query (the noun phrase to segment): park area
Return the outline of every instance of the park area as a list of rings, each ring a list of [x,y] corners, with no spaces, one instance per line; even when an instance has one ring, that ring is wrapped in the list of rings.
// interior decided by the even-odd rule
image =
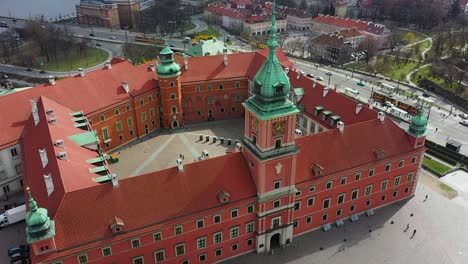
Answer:
[[[347,64],[345,68],[358,70],[367,72],[372,73],[378,73],[384,76],[397,80],[404,81],[407,74],[414,70],[418,65],[418,63],[412,60],[404,58],[400,58],[398,59],[394,57],[384,56],[379,56],[373,60],[371,60],[368,64],[364,62],[354,63]]]

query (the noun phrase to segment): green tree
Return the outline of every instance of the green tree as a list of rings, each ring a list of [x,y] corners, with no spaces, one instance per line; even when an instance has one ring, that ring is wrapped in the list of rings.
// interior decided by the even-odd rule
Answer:
[[[301,0],[300,4],[299,5],[299,9],[302,10],[307,10],[308,8],[308,6],[306,0]]]

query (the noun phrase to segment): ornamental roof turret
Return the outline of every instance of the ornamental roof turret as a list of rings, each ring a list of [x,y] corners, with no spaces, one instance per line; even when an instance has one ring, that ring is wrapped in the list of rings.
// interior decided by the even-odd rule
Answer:
[[[272,15],[270,31],[270,36],[268,41],[269,55],[253,79],[254,83],[253,94],[254,96],[249,98],[243,105],[256,114],[259,118],[264,119],[277,117],[297,112],[299,112],[295,105],[288,99],[288,97],[290,90],[290,82],[279,61],[276,54],[276,49],[278,46],[278,42],[276,38],[276,31],[277,31],[275,10],[276,4],[274,0],[272,10]]]
[[[173,53],[173,52],[169,47],[166,40],[165,46],[161,51],[159,55],[160,55],[161,62],[157,65],[158,76],[164,78],[168,77],[172,77],[180,75],[180,71],[181,67],[178,63],[174,62]]]
[[[36,202],[33,198],[29,186],[25,189],[28,193],[29,199],[29,210],[26,215],[26,231],[27,243],[30,244],[39,241],[45,240],[55,236],[55,222],[49,218],[47,209],[38,207]]]
[[[421,106],[417,115],[412,118],[411,121],[409,128],[407,132],[411,135],[415,137],[419,137],[426,136],[426,128],[427,126],[428,120],[424,115],[423,116],[424,112],[423,106]]]

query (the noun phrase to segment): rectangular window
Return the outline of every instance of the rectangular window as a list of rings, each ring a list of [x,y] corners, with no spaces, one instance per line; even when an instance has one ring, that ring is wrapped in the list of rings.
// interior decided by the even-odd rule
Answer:
[[[342,209],[338,209],[336,212],[336,215],[339,216],[341,215],[342,211]]]
[[[309,224],[312,222],[312,216],[307,216],[306,219],[306,223]]]
[[[156,251],[154,254],[155,259],[156,263],[161,262],[165,260],[165,254],[164,250],[158,250],[160,251]]]
[[[281,181],[275,181],[274,184],[274,189],[279,189],[281,186]]]
[[[220,232],[217,232],[213,234],[213,238],[214,244],[221,243],[223,240],[222,235],[222,231],[218,231]]]
[[[388,183],[388,179],[383,181],[382,180],[381,186],[381,190],[386,190],[387,188]]]
[[[355,204],[354,204],[350,206],[350,210],[351,212],[355,211]]]
[[[397,190],[392,193],[392,197],[396,197],[398,195],[398,191]]]
[[[223,90],[224,88],[223,84],[219,84],[219,90]]]
[[[275,228],[280,226],[281,224],[281,217],[276,217],[272,219],[272,228]]]
[[[386,194],[385,194],[381,196],[381,200],[384,201],[386,200]]]
[[[365,187],[365,196],[370,195],[372,190],[372,185],[369,185]]]
[[[375,170],[374,169],[370,169],[368,173],[368,176],[374,176],[374,175]]]
[[[143,106],[144,104],[144,99],[141,99],[140,102],[140,106]]]
[[[105,117],[102,113],[100,116],[100,120],[101,122],[105,121]]]
[[[315,186],[310,186],[309,188],[309,192],[314,192],[316,188]]]
[[[322,220],[325,221],[328,219],[328,214],[323,214],[322,216]]]
[[[316,196],[312,197],[309,197],[307,201],[307,206],[309,207],[314,205],[315,197]]]
[[[300,209],[300,205],[301,203],[302,202],[298,201],[296,203],[295,201],[294,207],[294,211],[296,211]]]
[[[115,116],[117,116],[121,113],[120,112],[119,108],[117,108],[114,110]]]
[[[87,254],[80,254],[82,255],[78,255],[78,262],[79,264],[83,264],[88,262]]]
[[[213,103],[213,96],[208,96],[207,99],[208,105],[212,105]]]
[[[222,254],[222,249],[220,248],[221,249],[216,249],[215,252],[215,256],[221,256]]]
[[[235,218],[238,217],[238,209],[233,209],[235,210],[231,210],[231,218]]]
[[[326,189],[328,190],[332,188],[332,181],[330,181],[326,183]]]
[[[413,156],[415,157],[412,157],[411,163],[416,163],[417,157],[418,156]]]
[[[409,172],[407,176],[407,182],[413,181],[412,180],[413,176],[413,172]]]
[[[254,223],[253,221],[246,224],[246,233],[250,233],[254,232]]]
[[[129,127],[132,126],[133,126],[133,121],[132,117],[128,117],[130,118],[127,118],[127,123]]]
[[[117,131],[121,131],[122,129],[122,125],[121,121],[117,121],[119,122],[116,122],[116,129]]]
[[[176,106],[172,106],[171,109],[172,114],[176,114],[177,112],[177,107]]]
[[[407,193],[409,192],[409,187],[406,187],[404,192]]]
[[[110,139],[109,138],[109,136],[107,127],[105,128],[100,129],[102,130],[102,136],[104,140]]]
[[[235,238],[239,236],[239,227],[237,226],[235,227],[230,228],[230,237],[231,239]]]
[[[276,200],[278,201],[274,201],[273,204],[273,208],[277,208],[280,207],[280,200]]]
[[[400,168],[404,166],[404,160],[400,160],[402,161],[399,161],[399,166],[398,164],[399,168]]]
[[[241,95],[239,94],[235,94],[235,101],[237,101],[237,102],[241,101]]]
[[[250,238],[246,240],[247,247],[248,246],[254,245],[253,244],[253,238]]]
[[[298,225],[298,220],[294,220],[293,224],[293,228],[296,228]]]
[[[248,205],[247,208],[247,213],[253,213],[254,211],[254,205]]]
[[[149,95],[148,97],[148,101],[151,102],[153,101],[153,99],[152,95]]]
[[[112,247],[104,247],[106,248],[102,248],[102,256],[108,256],[112,255],[111,248]]]
[[[128,103],[126,106],[126,111],[130,111],[130,105]]]
[[[176,226],[174,229],[174,234],[177,235],[181,235],[183,232],[183,227],[181,226]]]
[[[176,256],[180,256],[185,254],[185,244],[183,243],[181,244],[179,244],[175,246],[175,248]]]
[[[400,183],[401,176],[397,176],[396,178],[395,176],[394,185],[394,186],[398,186]]]
[[[198,230],[199,229],[204,227],[204,220],[202,219],[201,220],[197,220],[196,222]]]
[[[195,90],[196,92],[200,92],[201,90],[200,85],[195,85]]]
[[[131,240],[132,249],[133,248],[138,248],[140,246],[140,242],[139,238],[137,239],[135,239]]]
[[[206,261],[206,254],[203,254],[199,255],[199,261],[202,262]]]
[[[161,232],[157,232],[153,234],[153,238],[155,242],[158,241],[162,240],[162,236]]]
[[[385,171],[390,171],[391,167],[391,164],[386,164],[385,169]]]
[[[366,200],[366,206],[370,206],[371,204],[371,199],[367,199],[369,200]]]
[[[355,174],[355,181],[359,181],[361,176],[361,173],[359,172]]]
[[[142,121],[146,121],[146,112],[141,112],[141,119]]]
[[[155,113],[154,108],[150,108],[149,111],[150,116],[153,117],[155,116]]]
[[[323,200],[323,209],[326,209],[330,207],[330,203],[331,199],[329,198],[327,198]]]
[[[212,88],[211,84],[208,84],[207,86],[207,90],[210,91],[212,90]]]
[[[206,237],[200,237],[202,238],[198,238],[197,241],[197,249],[201,249],[206,247]]]
[[[213,222],[216,223],[220,223],[221,221],[221,215],[214,215],[213,218]]]
[[[351,200],[354,200],[358,198],[359,189],[356,189],[352,191],[352,195]]]
[[[341,204],[344,203],[345,197],[345,193],[343,193],[338,196],[338,200],[337,204]]]
[[[341,180],[341,185],[345,185],[347,181],[347,177],[342,177]]]
[[[235,82],[235,87],[238,88],[240,87],[240,82],[238,81]]]
[[[233,243],[231,247],[232,251],[234,251],[238,250],[238,243],[234,243],[234,245]]]

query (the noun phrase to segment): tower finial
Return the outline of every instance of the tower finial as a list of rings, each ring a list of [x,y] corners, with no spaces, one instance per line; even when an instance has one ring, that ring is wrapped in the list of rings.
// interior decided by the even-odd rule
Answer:
[[[26,188],[27,193],[28,191],[29,200],[29,204],[30,210],[34,212],[37,211],[37,204],[35,200],[34,200],[30,191],[30,187],[28,185]]]
[[[270,35],[268,43],[268,47],[270,48],[270,53],[275,51],[277,46],[278,46],[278,43],[276,39],[276,33],[277,29],[276,22],[276,13],[275,15],[276,7],[276,0],[273,1],[272,10],[272,14],[270,31]]]

